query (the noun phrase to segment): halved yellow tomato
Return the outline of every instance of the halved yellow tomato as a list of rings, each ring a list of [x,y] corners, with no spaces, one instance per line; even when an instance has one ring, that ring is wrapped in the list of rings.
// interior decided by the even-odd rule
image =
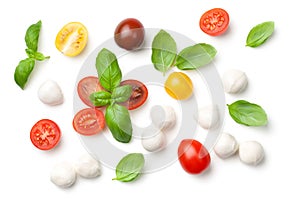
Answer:
[[[79,22],[72,22],[67,24],[66,24],[59,32],[56,37],[56,39],[55,44],[57,49],[65,55],[68,56],[72,57],[76,56],[82,52],[86,45],[88,37],[88,32],[85,26]]]

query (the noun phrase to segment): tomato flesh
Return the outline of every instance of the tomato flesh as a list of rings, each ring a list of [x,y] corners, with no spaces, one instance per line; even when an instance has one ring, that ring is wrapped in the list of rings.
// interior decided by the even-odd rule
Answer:
[[[32,128],[30,132],[30,137],[32,144],[36,147],[41,150],[49,150],[55,147],[58,143],[60,141],[61,133],[60,129],[56,123],[51,120],[47,119],[43,119],[39,121],[32,127]]]
[[[57,35],[55,42],[56,48],[62,53],[67,56],[71,57],[76,56],[82,52],[85,47],[87,43],[88,36],[88,32],[85,26],[79,22],[72,22],[67,24],[61,29]]]
[[[77,86],[77,91],[79,96],[83,103],[90,107],[95,107],[90,100],[89,96],[93,93],[99,91],[104,90],[102,86],[100,85],[98,77],[90,76],[89,76],[80,80]]]
[[[103,112],[95,109],[89,108],[85,108],[87,109],[80,110],[74,117],[73,122],[73,126],[74,130],[80,134],[88,136],[96,134],[100,132],[104,129],[105,125],[105,121],[104,117]]]
[[[145,31],[143,26],[141,22],[139,20],[132,18],[127,18],[119,23],[115,30],[114,36],[115,42],[116,42],[118,46],[127,50],[132,50],[136,49],[141,46],[144,40],[145,35]]]
[[[199,174],[205,170],[210,165],[210,161],[211,161],[209,152],[206,149],[199,141],[190,139],[184,139],[180,144],[178,150],[178,155],[180,163],[182,167],[187,173],[194,174]]]
[[[217,36],[222,34],[225,33],[228,28],[229,24],[229,16],[227,12],[223,9],[219,8],[215,8],[205,12],[201,17],[199,23],[199,25],[202,31],[209,35],[213,36]]]
[[[120,104],[122,105],[126,107],[127,107],[128,110],[133,110],[139,107],[144,104],[147,99],[148,95],[148,90],[146,86],[141,82],[136,80],[125,80],[120,83],[120,85],[128,85],[132,86],[132,93],[130,97],[126,102]]]

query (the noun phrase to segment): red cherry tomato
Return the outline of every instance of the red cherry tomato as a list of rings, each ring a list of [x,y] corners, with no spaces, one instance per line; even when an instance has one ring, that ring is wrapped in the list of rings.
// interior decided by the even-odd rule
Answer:
[[[47,119],[43,119],[39,121],[32,127],[32,128],[30,132],[30,137],[32,144],[36,147],[41,150],[49,150],[55,147],[58,143],[60,141],[61,133],[60,129],[56,123],[51,120]]]
[[[133,50],[139,47],[140,47],[144,40],[145,33],[144,28],[142,24],[139,20],[133,18],[129,18],[124,20],[119,23],[115,30],[114,37],[115,41],[120,47],[125,49],[128,50]]]
[[[128,110],[133,110],[139,107],[144,104],[147,99],[148,95],[148,90],[146,86],[142,83],[140,81],[134,80],[125,80],[120,83],[120,85],[131,85],[132,87],[132,93],[130,97],[126,102],[120,104],[122,105],[126,107],[127,107]]]
[[[92,108],[88,108],[81,110],[74,116],[73,123],[74,130],[80,134],[88,136],[96,134],[103,130],[105,126],[105,120],[102,111],[97,110]]]
[[[178,150],[178,155],[180,163],[183,169],[187,172],[191,174],[198,174],[204,171],[210,164],[210,154],[202,144],[196,140],[188,139],[184,139],[180,144]]]
[[[213,36],[217,36],[222,34],[225,33],[228,28],[229,24],[229,16],[227,12],[223,9],[219,8],[215,8],[205,12],[201,17],[199,23],[199,25],[202,31],[209,35]]]
[[[100,85],[99,80],[97,77],[92,76],[88,76],[80,80],[77,86],[77,91],[80,98],[87,106],[91,107],[95,107],[90,100],[89,97],[92,93],[99,91],[104,90],[102,86]]]

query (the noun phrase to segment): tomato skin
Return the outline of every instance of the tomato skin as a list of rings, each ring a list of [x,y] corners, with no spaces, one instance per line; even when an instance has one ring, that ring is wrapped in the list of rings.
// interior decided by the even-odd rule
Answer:
[[[165,82],[165,86],[164,87],[168,95],[177,100],[185,100],[191,97],[193,93],[193,84],[190,78],[185,74],[181,72],[174,72],[170,74]]]
[[[59,143],[61,136],[61,132],[59,127],[54,121],[47,119],[42,119],[35,123],[30,132],[30,137],[32,144],[36,147],[41,150],[49,150],[53,148]]]
[[[92,103],[89,98],[90,95],[95,92],[104,90],[104,88],[100,85],[98,77],[90,76],[89,76],[80,80],[77,86],[77,92],[79,96],[83,103],[90,107],[95,107]]]
[[[133,50],[139,48],[142,44],[144,40],[145,34],[144,27],[142,23],[138,20],[133,18],[127,18],[119,23],[115,30],[114,35],[115,42],[116,42],[118,46],[127,50]]]
[[[226,32],[228,28],[230,20],[229,15],[224,9],[219,8],[215,8],[205,12],[201,17],[199,23],[200,29],[207,34],[211,36],[218,36]]]
[[[178,148],[178,155],[180,163],[182,167],[187,173],[194,174],[199,174],[209,167],[211,159],[209,153],[206,149],[199,141],[190,139],[184,139],[186,140],[182,140]]]
[[[104,129],[105,125],[105,120],[103,112],[99,110],[91,108],[85,108],[76,113],[73,120],[73,127],[76,132],[82,135],[89,136],[94,135],[100,132]]]
[[[120,104],[126,107],[127,107],[128,110],[132,110],[136,109],[142,105],[144,104],[148,97],[148,90],[146,86],[141,82],[136,80],[130,79],[131,80],[126,80],[121,82],[120,85],[131,85],[132,87],[132,93],[130,98],[125,102]]]

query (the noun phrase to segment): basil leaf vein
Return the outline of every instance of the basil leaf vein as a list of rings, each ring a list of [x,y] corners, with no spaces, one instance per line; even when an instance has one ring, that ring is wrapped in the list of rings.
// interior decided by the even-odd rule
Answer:
[[[268,121],[266,113],[262,107],[256,104],[248,102],[244,100],[240,100],[235,102],[230,105],[228,105],[229,113],[233,120],[240,124],[242,124],[248,126],[262,126],[266,125]]]
[[[124,182],[128,182],[136,180],[140,175],[145,163],[145,160],[143,154],[139,153],[131,153],[122,158],[118,164],[116,168],[116,178],[115,178],[112,180],[116,180]]]

